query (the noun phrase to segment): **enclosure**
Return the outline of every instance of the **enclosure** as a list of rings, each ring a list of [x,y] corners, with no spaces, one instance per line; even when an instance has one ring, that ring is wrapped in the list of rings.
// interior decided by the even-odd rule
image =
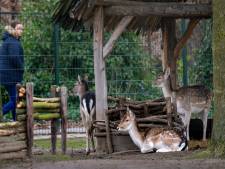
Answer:
[[[67,86],[70,92],[68,103],[68,117],[73,121],[79,121],[79,104],[78,97],[73,94],[72,89],[74,84],[77,80],[77,74],[88,75],[90,88],[94,90],[95,81],[94,68],[93,32],[78,21],[76,22],[66,21],[61,25],[52,23],[52,19],[48,12],[54,10],[51,4],[56,2],[52,0],[48,2],[42,1],[38,2],[32,1],[24,1],[20,12],[10,11],[4,12],[4,7],[1,8],[1,32],[4,32],[3,26],[7,23],[3,18],[19,17],[25,25],[25,30],[22,40],[25,51],[25,71],[24,82],[34,81],[35,95],[42,97],[46,97],[50,96],[49,88],[53,84]],[[166,64],[161,65],[162,60],[161,56],[165,55],[165,43],[163,48],[162,42],[165,42],[165,37],[162,33],[162,29],[160,29],[161,18],[150,18],[145,19],[138,17],[130,25],[131,30],[126,30],[118,40],[115,47],[110,55],[106,60],[107,96],[126,97],[132,100],[142,100],[158,98],[162,96],[161,91],[153,86],[152,83],[158,74],[162,71]],[[177,60],[177,73],[178,77],[177,82],[181,85],[187,85],[188,78],[188,85],[195,84],[204,84],[212,89],[212,66],[211,62],[212,58],[211,43],[211,23],[210,19],[205,19],[210,17],[210,14],[205,14],[204,11],[199,14],[203,19],[191,22],[186,18],[177,20],[172,25],[177,27],[175,34],[179,37],[186,35],[184,30],[194,29],[193,34],[186,44],[186,56],[184,49],[182,59]],[[106,29],[111,30],[121,21],[121,17],[114,16],[109,19],[106,17]],[[111,31],[106,31],[103,38],[105,42],[110,39]],[[84,7],[80,7],[80,16],[75,15],[75,18],[82,18],[82,11]],[[66,30],[61,27],[71,26],[75,31]],[[2,99],[4,103],[8,99],[5,93]],[[192,34],[188,31],[188,38]],[[75,123],[69,126],[77,126]],[[167,30],[167,35],[171,32]],[[203,2],[204,5],[209,2]],[[41,120],[37,122],[43,123]]]

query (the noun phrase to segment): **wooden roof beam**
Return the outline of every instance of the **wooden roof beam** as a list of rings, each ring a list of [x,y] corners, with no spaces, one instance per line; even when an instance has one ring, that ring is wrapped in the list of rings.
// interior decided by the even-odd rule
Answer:
[[[105,11],[106,16],[107,15],[113,16],[111,15],[120,16],[159,16],[164,17],[185,18],[190,18],[194,17],[203,18],[207,18],[211,17],[212,13],[212,6],[209,4],[195,4],[175,3],[168,3],[142,2],[138,2],[121,1],[122,5],[120,5],[106,6],[104,11]],[[124,2],[128,2],[131,4],[127,5],[123,5],[126,3]],[[95,5],[98,4],[96,1]]]
[[[106,57],[110,54],[113,49],[113,47],[114,47],[117,40],[124,31],[131,21],[132,21],[133,17],[134,16],[127,16],[123,17],[116,27],[110,38],[106,44],[105,45],[103,49],[103,58],[106,59]]]

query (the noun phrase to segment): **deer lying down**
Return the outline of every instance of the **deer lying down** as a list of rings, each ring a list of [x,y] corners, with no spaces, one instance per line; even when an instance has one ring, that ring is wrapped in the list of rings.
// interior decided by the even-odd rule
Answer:
[[[81,79],[80,76],[78,76],[78,80],[74,88],[74,93],[79,96],[80,102],[80,113],[82,120],[84,126],[86,131],[86,153],[89,154],[90,152],[90,141],[92,145],[92,150],[95,151],[95,147],[94,143],[93,132],[94,126],[93,128],[93,123],[95,119],[96,112],[95,108],[96,102],[95,97],[95,93],[91,92],[89,92],[87,83],[86,79]]]
[[[198,86],[192,86],[182,87],[174,91],[171,89],[170,80],[170,70],[168,67],[163,75],[160,75],[155,82],[156,87],[161,87],[163,92],[164,98],[169,97],[174,101],[176,102],[177,110],[177,111],[183,122],[183,123],[187,130],[187,138],[189,141],[189,127],[192,113],[197,113],[201,114],[201,118],[203,122],[203,140],[206,140],[206,133],[207,125],[208,113],[210,109],[211,106],[212,94],[206,87],[200,85]]]
[[[164,152],[181,151],[185,150],[187,147],[187,142],[186,137],[178,135],[175,131],[161,128],[153,128],[151,129],[147,132],[141,133],[138,128],[135,115],[132,111],[128,109],[126,113],[120,122],[118,126],[118,130],[121,131],[127,131],[129,134],[133,142],[138,146],[142,153],[154,152],[156,149],[156,152]]]

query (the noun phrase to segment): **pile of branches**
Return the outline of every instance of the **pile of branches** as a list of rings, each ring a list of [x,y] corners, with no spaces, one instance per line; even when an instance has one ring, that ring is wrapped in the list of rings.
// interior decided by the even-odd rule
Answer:
[[[128,107],[135,113],[137,120],[138,125],[141,130],[145,130],[150,128],[157,127],[169,128],[177,130],[178,132],[182,132],[184,129],[183,124],[181,120],[177,114],[173,105],[170,100],[170,98],[165,99],[163,98],[153,100],[137,101],[129,100],[125,98],[120,98],[108,97],[108,101],[111,106],[106,113],[106,117],[108,118],[109,127],[111,132],[117,132],[117,127],[121,119],[126,112]],[[96,121],[94,126],[100,130],[102,132],[106,131],[106,122],[104,121]]]

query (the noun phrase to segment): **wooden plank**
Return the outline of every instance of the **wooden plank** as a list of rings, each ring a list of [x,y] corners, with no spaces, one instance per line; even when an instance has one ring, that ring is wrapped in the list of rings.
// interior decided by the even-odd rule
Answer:
[[[160,3],[146,2],[146,5],[137,5],[131,6],[133,5],[121,6],[114,6],[106,7],[105,10],[105,15],[110,15],[110,16],[114,15],[119,16],[156,16],[164,17],[185,18],[190,18],[194,17],[203,18],[207,18],[211,17],[212,13],[212,6],[208,4],[192,4],[172,3]]]
[[[63,154],[66,154],[67,144],[66,146],[67,134],[67,129],[66,131],[67,127],[67,100],[68,96],[67,89],[66,87],[61,87],[60,93],[61,103],[61,112],[60,110],[61,114],[61,132],[62,150]]]
[[[108,109],[107,96],[107,89],[106,72],[105,61],[103,58],[103,42],[104,36],[103,38],[104,20],[103,7],[97,7],[95,11],[93,27],[94,35],[93,43],[94,49],[94,67],[95,79],[96,99],[96,120],[105,120],[105,114]],[[98,139],[97,137],[97,151],[100,152],[105,152],[106,150],[106,140],[104,139]]]
[[[104,47],[103,52],[103,57],[104,59],[110,54],[113,49],[113,47],[114,47],[117,40],[124,31],[129,24],[132,20],[135,17],[131,16],[127,16],[123,17],[116,27],[110,38]]]
[[[32,154],[33,138],[33,115],[32,117],[33,113],[33,83],[27,83],[26,86],[26,100],[27,106],[26,104],[27,110],[27,153],[28,157],[32,158]]]

